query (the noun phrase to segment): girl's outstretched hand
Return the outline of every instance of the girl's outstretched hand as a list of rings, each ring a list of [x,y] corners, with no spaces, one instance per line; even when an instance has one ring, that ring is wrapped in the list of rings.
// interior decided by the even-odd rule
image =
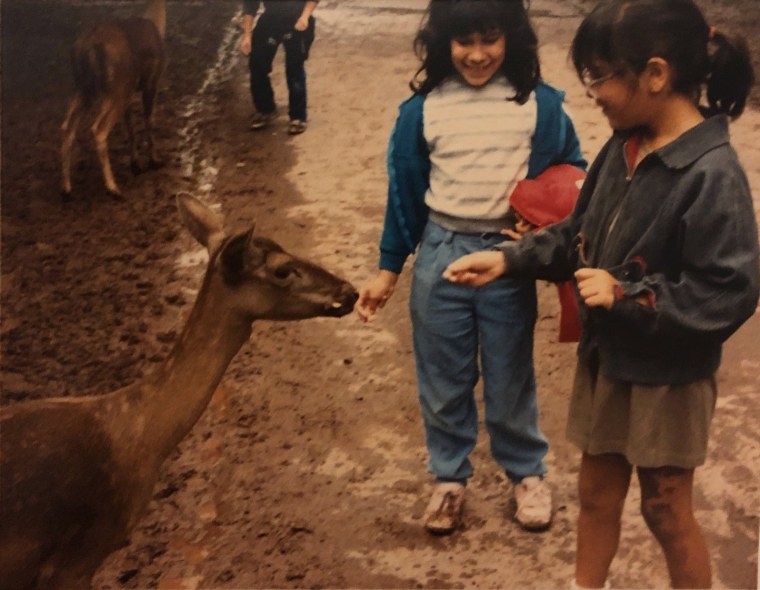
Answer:
[[[375,278],[362,286],[359,290],[359,297],[355,305],[354,309],[364,323],[368,322],[375,314],[377,310],[383,308],[392,295],[398,278],[398,274],[385,270],[380,270]]]
[[[574,273],[580,295],[588,307],[601,307],[610,310],[615,300],[615,289],[619,282],[605,270],[596,268],[581,268]]]
[[[444,278],[452,282],[477,287],[487,284],[505,273],[507,269],[503,253],[499,251],[483,251],[464,256],[451,263],[443,273]]]

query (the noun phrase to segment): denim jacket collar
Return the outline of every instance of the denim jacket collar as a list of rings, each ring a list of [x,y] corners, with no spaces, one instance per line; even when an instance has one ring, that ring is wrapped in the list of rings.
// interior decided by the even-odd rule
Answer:
[[[728,117],[724,115],[716,115],[706,119],[680,136],[672,142],[658,149],[654,152],[667,167],[673,169],[682,169],[689,166],[708,152],[716,148],[729,143]],[[623,142],[632,135],[632,131],[621,134]]]

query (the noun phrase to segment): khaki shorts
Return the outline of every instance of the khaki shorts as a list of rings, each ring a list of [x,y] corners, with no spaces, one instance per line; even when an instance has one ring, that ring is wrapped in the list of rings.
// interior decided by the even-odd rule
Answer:
[[[611,380],[583,361],[578,361],[571,398],[566,432],[568,439],[586,453],[592,454],[615,453],[624,455],[631,464],[642,467],[654,467],[671,466],[685,468],[694,468],[704,463],[706,456],[709,428],[715,409],[717,390],[714,376],[684,385],[674,386],[646,386]]]

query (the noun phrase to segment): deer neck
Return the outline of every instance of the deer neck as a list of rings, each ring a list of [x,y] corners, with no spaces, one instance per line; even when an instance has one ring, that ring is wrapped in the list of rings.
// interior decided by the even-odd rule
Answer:
[[[157,453],[160,462],[176,447],[201,416],[231,360],[250,336],[252,321],[224,305],[223,292],[203,287],[180,338],[170,355],[160,368],[143,383],[144,429],[141,436],[147,449]]]
[[[155,24],[159,32],[162,39],[164,38],[166,26],[166,4],[165,0],[150,0],[150,1],[143,15],[147,19]]]

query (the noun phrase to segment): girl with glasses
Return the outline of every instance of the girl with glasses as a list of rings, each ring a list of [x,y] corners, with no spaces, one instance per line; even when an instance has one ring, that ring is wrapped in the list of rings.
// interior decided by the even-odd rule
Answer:
[[[583,451],[579,481],[580,506],[575,579],[576,587],[603,588],[619,541],[623,506],[634,468],[641,484],[641,515],[663,549],[673,588],[708,588],[711,584],[710,559],[692,504],[694,470],[705,461],[709,428],[716,402],[716,377],[723,342],[756,310],[760,280],[756,220],[747,178],[729,141],[728,121],[741,115],[754,78],[746,43],[711,29],[693,0],[605,0],[586,17],[574,37],[571,54],[577,72],[614,132],[592,165],[574,211],[567,220],[491,252],[475,253],[451,264],[445,275],[455,284],[483,285],[502,275],[560,280],[575,278],[581,305],[582,331],[567,428],[568,437]]]

